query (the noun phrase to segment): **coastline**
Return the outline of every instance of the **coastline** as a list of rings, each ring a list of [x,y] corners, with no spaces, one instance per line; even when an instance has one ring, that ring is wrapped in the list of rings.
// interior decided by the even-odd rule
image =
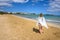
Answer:
[[[19,17],[18,17],[11,15],[0,15],[0,40],[60,40],[60,28],[57,28],[50,25],[47,25],[50,27],[47,29],[43,27],[44,33],[40,34],[39,31],[39,27],[35,26],[35,21],[34,21],[27,19]],[[55,25],[54,24],[54,26],[55,26]]]
[[[60,25],[55,23],[50,22],[46,22],[47,24],[48,25],[53,27],[60,28]],[[24,17],[13,15],[11,15],[19,18],[21,18],[27,20],[28,20],[32,21],[37,22],[37,20]],[[55,26],[54,27],[54,25],[55,25]]]

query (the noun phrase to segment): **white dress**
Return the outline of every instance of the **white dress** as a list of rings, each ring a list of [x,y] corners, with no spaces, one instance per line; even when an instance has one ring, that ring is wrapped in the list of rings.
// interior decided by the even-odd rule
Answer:
[[[41,26],[43,26],[47,28],[48,30],[48,26],[47,25],[44,17],[38,17],[38,20],[36,25],[37,27],[40,22]]]

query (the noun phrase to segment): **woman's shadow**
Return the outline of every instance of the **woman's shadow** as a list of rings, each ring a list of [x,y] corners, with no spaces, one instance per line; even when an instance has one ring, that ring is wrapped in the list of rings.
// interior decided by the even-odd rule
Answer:
[[[37,33],[39,33],[39,30],[35,28],[33,28],[33,31]]]

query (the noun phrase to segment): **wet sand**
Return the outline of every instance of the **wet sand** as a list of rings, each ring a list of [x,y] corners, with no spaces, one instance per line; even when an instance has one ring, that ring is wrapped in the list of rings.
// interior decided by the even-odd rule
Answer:
[[[15,16],[12,16],[12,15],[0,15],[0,40],[60,40],[60,28],[53,27],[57,25],[54,25],[53,24],[51,25],[51,24],[48,24],[48,26],[49,28],[47,29],[43,27],[44,33],[41,34],[39,33],[38,28],[40,27],[36,26],[36,22],[31,20],[27,20],[23,18],[19,18]],[[53,26],[52,26],[53,25]]]

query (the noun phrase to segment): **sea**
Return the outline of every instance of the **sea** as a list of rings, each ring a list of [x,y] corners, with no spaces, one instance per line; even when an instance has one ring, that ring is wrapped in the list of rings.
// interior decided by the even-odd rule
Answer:
[[[45,18],[47,22],[55,23],[56,24],[60,25],[60,16],[54,15],[55,16],[51,15],[44,15]],[[23,15],[19,14],[14,14],[17,16],[19,16],[32,19],[37,20],[37,19],[39,16],[40,15],[36,15],[26,14],[21,14]]]

